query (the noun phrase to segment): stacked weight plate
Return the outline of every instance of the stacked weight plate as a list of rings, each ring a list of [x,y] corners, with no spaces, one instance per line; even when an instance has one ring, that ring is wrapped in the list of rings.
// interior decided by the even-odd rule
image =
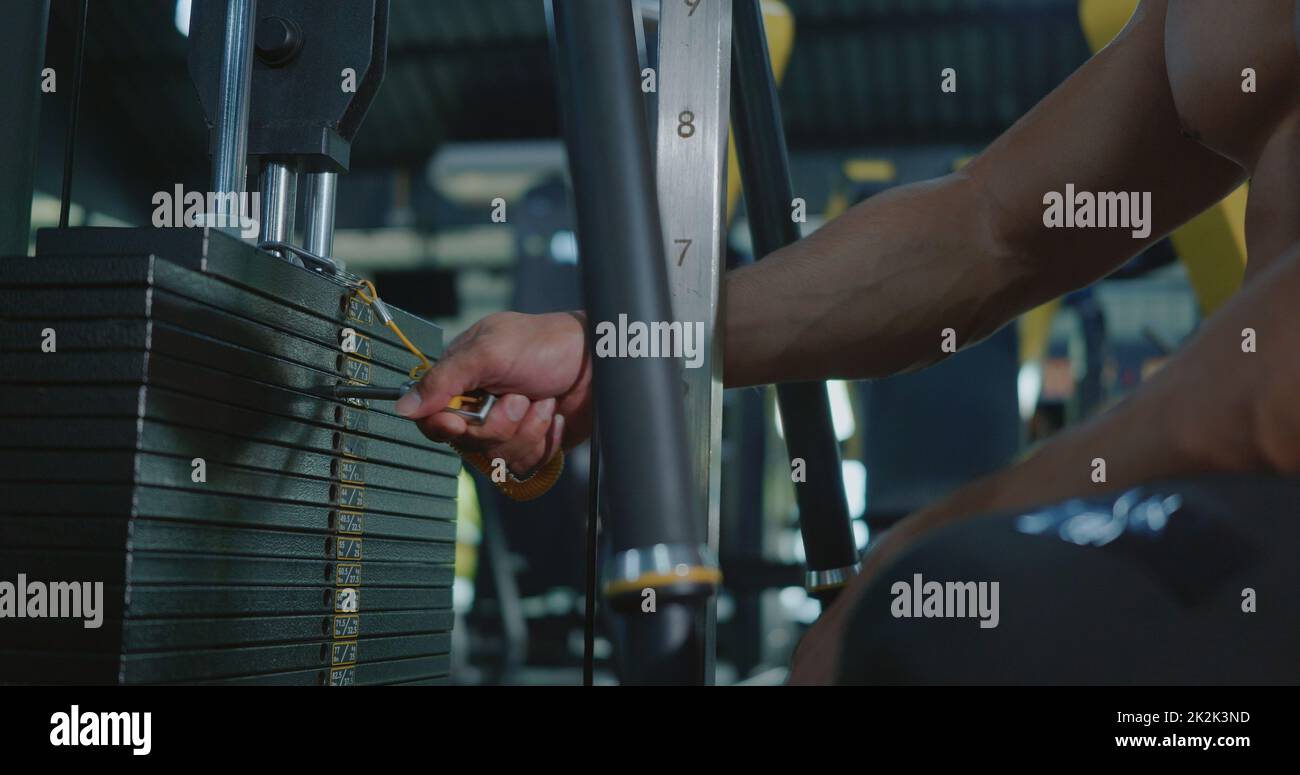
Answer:
[[[35,682],[367,684],[444,682],[448,675],[458,459],[446,446],[430,443],[386,402],[348,402],[329,399],[329,387],[343,381],[389,386],[402,383],[415,359],[353,291],[317,273],[285,263],[222,233],[198,229],[81,229],[41,232],[35,258],[0,258],[0,582],[103,582],[103,626],[88,630],[81,618],[0,618],[0,682]],[[393,308],[399,327],[432,359],[442,352],[439,328]],[[348,328],[356,347],[341,345]]]

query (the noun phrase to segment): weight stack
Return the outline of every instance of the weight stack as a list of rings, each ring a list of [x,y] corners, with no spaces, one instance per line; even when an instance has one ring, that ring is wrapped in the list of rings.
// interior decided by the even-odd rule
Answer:
[[[221,232],[204,229],[88,229],[41,231],[36,256],[0,259],[0,553],[0,584],[27,617],[5,608],[0,585],[0,683],[259,683],[325,685],[445,683],[449,674],[458,458],[450,448],[427,440],[387,402],[340,401],[327,396],[340,381],[399,386],[416,360],[354,291],[317,272],[292,265]],[[442,352],[440,329],[390,306],[401,330],[433,360]],[[94,593],[85,583],[102,583],[102,627],[86,628],[71,589]],[[55,599],[70,616],[50,619]],[[44,609],[32,606],[44,584]]]

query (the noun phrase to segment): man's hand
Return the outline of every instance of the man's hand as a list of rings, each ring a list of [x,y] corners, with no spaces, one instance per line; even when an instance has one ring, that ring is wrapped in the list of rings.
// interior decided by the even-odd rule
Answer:
[[[591,365],[586,343],[586,321],[582,313],[559,313],[532,315],[507,312],[490,315],[473,326],[447,346],[443,357],[420,381],[416,388],[396,402],[395,411],[416,421],[422,432],[433,441],[454,442],[466,449],[480,451],[493,458],[502,458],[515,475],[527,475],[553,457],[561,448],[575,446],[590,435],[590,401]],[[442,412],[452,398],[480,388],[500,397],[483,425],[472,425],[453,413]]]

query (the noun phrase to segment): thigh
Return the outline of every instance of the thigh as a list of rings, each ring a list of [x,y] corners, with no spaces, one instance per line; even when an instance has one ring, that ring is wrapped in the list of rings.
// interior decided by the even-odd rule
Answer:
[[[1300,577],[1293,558],[1300,532],[1300,480],[1257,476],[1225,476],[1201,481],[1155,483],[1115,496],[1073,500],[1040,509],[964,521],[915,546],[876,579],[863,596],[844,637],[840,682],[854,684],[1131,684],[1300,683]]]

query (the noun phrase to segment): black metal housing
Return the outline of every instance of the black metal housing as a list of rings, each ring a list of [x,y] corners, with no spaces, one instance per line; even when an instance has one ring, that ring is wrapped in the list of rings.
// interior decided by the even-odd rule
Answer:
[[[288,31],[275,41],[283,45],[258,49],[253,64],[248,146],[249,156],[299,160],[304,172],[347,172],[352,141],[383,80],[387,58],[389,0],[349,0],[322,8],[318,0],[258,0],[256,29],[259,47],[275,39],[272,25],[282,25]],[[193,0],[189,55],[190,72],[207,117],[215,115],[221,65],[223,21],[227,0]],[[344,92],[342,71],[349,67],[355,72],[355,92]]]
[[[49,0],[33,0],[29,2],[8,4],[4,11],[4,23],[0,25],[0,69],[5,75],[0,81],[0,103],[5,107],[0,112],[0,202],[4,203],[0,208],[0,256],[26,254],[28,248],[31,206],[37,156],[40,105],[43,95],[41,91],[41,71],[44,66]]]

